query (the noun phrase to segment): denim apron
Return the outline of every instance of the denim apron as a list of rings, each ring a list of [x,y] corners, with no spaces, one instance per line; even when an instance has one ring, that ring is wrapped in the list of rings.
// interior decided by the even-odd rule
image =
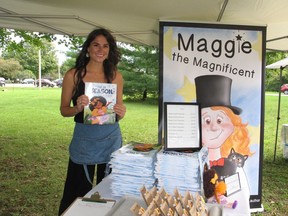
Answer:
[[[90,183],[92,182],[90,181],[87,169],[87,165],[92,165],[97,164],[108,163],[110,160],[110,154],[119,149],[122,145],[122,137],[118,121],[115,124],[97,125],[98,124],[88,125],[80,123],[75,123],[74,131],[72,139],[69,148],[69,152],[71,160],[75,163],[84,165],[85,173]]]

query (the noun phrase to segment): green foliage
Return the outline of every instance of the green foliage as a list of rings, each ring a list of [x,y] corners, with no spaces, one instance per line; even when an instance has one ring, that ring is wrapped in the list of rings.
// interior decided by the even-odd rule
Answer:
[[[4,59],[14,59],[18,61],[22,66],[22,67],[26,70],[32,71],[35,76],[38,77],[39,65],[39,50],[41,53],[41,67],[42,75],[48,74],[52,72],[56,72],[58,66],[56,58],[56,52],[51,43],[47,41],[42,40],[42,44],[40,47],[35,45],[36,44],[32,44],[25,42],[22,43],[23,48],[21,52],[20,53],[18,49],[13,50],[9,49],[4,49],[2,55]]]
[[[147,99],[148,95],[154,98],[158,96],[159,68],[158,62],[159,54],[158,49],[152,47],[135,45],[119,43],[119,48],[122,55],[121,61],[119,65],[119,69],[123,75],[125,81],[124,85],[124,93],[126,97],[145,100]]]
[[[0,215],[14,216],[18,215],[41,216],[57,215],[58,208],[63,191],[68,159],[68,147],[72,134],[74,125],[73,118],[65,118],[60,115],[59,108],[61,89],[57,88],[45,88],[41,90],[34,88],[0,88],[0,93],[0,117],[1,121],[0,128],[0,211]],[[273,163],[278,96],[274,94],[265,96],[264,152],[263,169],[263,203],[265,212],[252,215],[262,215],[266,216],[287,215],[287,195],[288,191],[287,184],[288,174],[287,169],[288,161],[283,159],[282,147],[280,139],[281,129],[278,133],[278,141],[276,151],[276,161]],[[156,144],[158,132],[158,106],[146,102],[130,102],[124,101],[127,107],[126,117],[120,121],[121,130],[125,144],[131,141],[136,141]],[[282,96],[281,109],[280,130],[282,124],[288,123],[288,105],[288,96]],[[25,101],[25,106],[18,102]]]
[[[64,73],[75,66],[77,56],[78,56],[79,51],[77,50],[71,50],[67,52],[66,53],[66,57],[67,57],[66,61],[62,64],[61,69]]]
[[[22,80],[27,78],[31,78],[35,80],[36,78],[36,77],[33,73],[32,71],[28,70],[25,70],[17,72],[16,77],[17,79]]]
[[[128,99],[129,98],[130,98],[146,100],[145,96],[145,92],[146,93],[152,97],[155,98],[157,97],[158,89],[158,77],[157,77],[153,75],[149,75],[141,73],[136,73],[125,71],[121,71],[123,75],[125,81],[124,82],[124,93]]]
[[[42,88],[42,90],[35,88],[0,88],[0,90],[6,89],[6,91],[0,91],[0,117],[1,121],[0,128],[0,194],[1,198],[0,203],[0,215],[13,215],[46,216],[56,215],[63,191],[68,159],[68,146],[72,135],[74,123],[72,118],[65,118],[60,115],[59,109],[61,89],[57,88]],[[126,103],[128,112],[126,117],[120,121],[121,129],[125,143],[132,140],[146,141],[153,143],[157,142],[157,106],[153,106],[149,104],[131,103]],[[25,106],[18,102],[25,101]],[[140,125],[136,122],[142,122]]]
[[[3,28],[0,28],[0,47],[5,48],[7,45],[7,41],[10,41],[11,40],[10,36],[11,34],[12,33],[7,30],[8,29]]]
[[[42,63],[41,68],[43,77],[49,78],[54,79],[52,78],[58,77],[58,64],[56,58],[55,51],[53,47],[51,42],[56,41],[57,38],[56,35],[46,33],[30,32],[26,31],[0,28],[0,45],[2,48],[2,56],[6,59],[12,58],[20,62],[25,71],[26,70],[33,71],[34,77],[38,77],[39,64],[38,57],[38,51],[41,50]],[[78,37],[65,35],[62,39],[58,40],[58,44],[64,44],[72,50],[76,50],[78,51],[85,39],[84,37]],[[68,56],[68,61],[61,67],[62,75],[75,64],[75,60],[69,58],[69,53]],[[20,79],[27,76],[23,70],[24,74],[18,73]]]
[[[19,62],[13,59],[9,59],[5,60],[1,58],[0,59],[0,77],[4,77],[5,79],[16,80],[23,69]]]
[[[0,29],[0,46],[4,49],[12,51],[21,52],[25,50],[24,46],[23,48],[24,43],[28,43],[41,49],[45,47],[45,46],[42,41],[52,42],[57,40],[57,39],[56,35],[47,33],[36,32],[32,32],[20,30],[1,28]],[[82,45],[85,39],[85,37],[80,37],[72,35],[65,35],[64,34],[63,39],[58,40],[58,44],[63,44],[68,47],[71,47],[71,49],[76,50]]]
[[[267,52],[266,55],[266,65],[269,65],[280,60],[285,58],[286,56],[287,58],[287,54],[284,52]]]
[[[266,91],[279,91],[280,86],[284,83],[288,83],[288,73],[287,69],[282,70],[282,83],[280,83],[280,70],[278,69],[266,69],[265,80]],[[266,55],[266,65],[269,65],[273,63],[283,59],[287,57],[287,54],[282,52],[267,52]]]
[[[86,37],[73,36],[72,34],[72,36],[64,35],[63,37],[65,38],[61,39],[60,39],[58,43],[61,44],[65,44],[66,47],[70,47],[72,49],[70,50],[78,51],[79,51],[79,50],[86,39]]]
[[[118,44],[123,57],[119,65],[119,69],[123,75],[125,82],[125,87],[124,92],[127,98],[147,100],[146,96],[154,98],[158,96],[159,70],[159,49],[152,47],[128,44],[119,42]],[[3,50],[3,55],[5,59],[13,58],[20,62],[24,70],[32,71],[35,77],[38,77],[38,50],[42,49],[42,73],[45,78],[54,78],[58,77],[58,67],[56,62],[55,51],[51,46],[51,42],[56,40],[56,36],[51,34],[41,33],[37,33],[1,28],[0,31],[0,44]],[[75,65],[75,61],[82,44],[86,38],[68,35],[64,35],[63,38],[58,41],[59,44],[64,44],[71,49],[66,53],[67,59],[61,67],[62,77],[65,72]],[[267,69],[265,76],[265,86],[267,91],[278,91],[280,86],[279,73],[279,69]],[[288,53],[282,52],[266,52],[266,65],[276,62],[286,57]],[[16,70],[10,75],[4,75],[7,77],[15,78],[15,73],[19,77],[26,77],[26,75],[20,75],[21,71]],[[283,83],[288,83],[288,69],[283,69]]]
[[[5,49],[5,50],[12,51],[21,52],[25,51],[25,45],[23,44],[28,43],[39,48],[43,48],[43,41],[46,41],[51,42],[55,40],[56,40],[56,38],[53,34],[45,33],[31,32],[20,30],[9,29],[1,28],[0,31],[0,39],[1,37],[0,43],[1,47]]]
[[[288,123],[288,115],[285,113],[288,113],[288,97],[282,94],[281,98],[280,109],[279,127],[277,137],[276,149],[275,149],[276,133],[277,122],[278,112],[278,101],[279,103],[278,93],[270,94],[265,95],[265,106],[264,141],[264,153],[263,176],[263,203],[265,212],[260,214],[255,214],[260,216],[265,215],[287,215],[286,211],[288,190],[287,185],[288,171],[287,173],[288,160],[283,158],[283,144],[281,140],[281,133],[282,125]],[[275,162],[274,161],[274,151],[276,151]]]

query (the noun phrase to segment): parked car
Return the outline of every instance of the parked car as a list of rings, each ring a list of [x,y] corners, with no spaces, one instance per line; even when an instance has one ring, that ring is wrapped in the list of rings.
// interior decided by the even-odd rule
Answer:
[[[33,79],[28,79],[30,78],[26,79],[25,79],[20,82],[23,84],[35,84],[35,80]]]
[[[41,79],[41,86],[53,87],[57,86],[55,85],[57,84],[47,79]],[[40,79],[36,80],[35,84],[38,88],[39,84],[39,80]]]
[[[0,85],[1,87],[5,86],[5,78],[1,77],[0,78]]]
[[[52,82],[55,82],[58,87],[62,87],[63,78],[59,79],[57,79]]]
[[[282,92],[286,95],[288,95],[288,84],[283,84],[281,87],[281,92]]]

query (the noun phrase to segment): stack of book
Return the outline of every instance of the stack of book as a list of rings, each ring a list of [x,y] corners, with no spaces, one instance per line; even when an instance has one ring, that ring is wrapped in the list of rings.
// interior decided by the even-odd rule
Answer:
[[[179,192],[184,194],[187,190],[195,193],[201,191],[201,185],[203,165],[207,159],[207,152],[200,151],[200,152],[189,153],[172,151],[168,151],[160,150],[157,155],[157,159],[155,167],[155,176],[158,180],[158,188],[165,187],[168,193],[173,193],[173,191],[176,187],[179,191]]]
[[[159,150],[152,147],[154,145],[148,144],[130,143],[111,154],[110,168],[112,168],[112,171],[110,175],[112,179],[111,190],[113,196],[117,197],[121,197],[124,195],[134,195],[139,196],[139,190],[144,184],[148,188],[152,188],[154,183],[155,183],[154,168],[157,153]]]

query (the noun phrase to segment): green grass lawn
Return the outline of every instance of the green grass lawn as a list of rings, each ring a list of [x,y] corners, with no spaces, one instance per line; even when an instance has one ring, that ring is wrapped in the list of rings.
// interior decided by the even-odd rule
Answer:
[[[55,88],[45,88],[41,90],[34,88],[0,88],[0,207],[0,216],[21,215],[38,216],[43,215],[52,216],[57,214],[58,207],[62,194],[68,156],[68,145],[72,136],[73,124],[73,118],[64,118],[60,115],[59,108],[61,89]],[[281,97],[281,117],[279,123],[279,130],[276,160],[273,163],[275,135],[277,119],[277,112],[278,96],[266,96],[265,113],[263,178],[263,203],[265,210],[264,215],[285,215],[288,197],[288,161],[284,160],[280,136],[282,124],[288,123],[288,96]],[[158,137],[158,106],[145,102],[126,102],[127,113],[124,119],[120,121],[124,142],[135,141],[151,143],[157,143]]]

